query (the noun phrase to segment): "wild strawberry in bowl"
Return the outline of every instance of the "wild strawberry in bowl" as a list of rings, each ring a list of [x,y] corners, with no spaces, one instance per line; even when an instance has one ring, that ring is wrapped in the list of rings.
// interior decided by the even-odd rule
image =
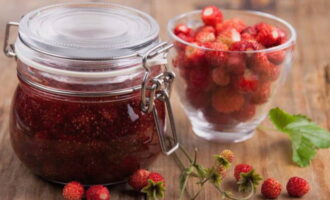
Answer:
[[[265,13],[246,11],[222,10],[214,6],[208,6],[200,11],[193,11],[173,18],[168,25],[168,33],[175,47],[170,53],[171,64],[178,77],[175,84],[184,109],[192,124],[194,132],[199,136],[205,139],[223,142],[238,142],[250,138],[258,124],[265,118],[272,99],[277,89],[285,78],[291,66],[293,49],[296,37],[295,31],[290,24],[281,19]]]

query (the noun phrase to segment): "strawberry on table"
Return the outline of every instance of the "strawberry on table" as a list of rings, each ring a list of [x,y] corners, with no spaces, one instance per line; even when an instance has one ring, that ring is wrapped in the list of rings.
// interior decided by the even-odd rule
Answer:
[[[239,164],[235,166],[234,172],[234,176],[237,181],[239,181],[241,173],[245,173],[249,172],[253,170],[253,167],[251,165],[245,164]]]
[[[89,200],[110,200],[110,196],[111,197],[109,190],[104,186],[102,185],[93,185],[95,186],[91,186],[86,192],[86,199]]]
[[[264,197],[268,199],[274,199],[278,197],[281,193],[281,185],[278,181],[273,178],[267,178],[263,183],[261,188],[261,192]]]
[[[62,194],[64,199],[67,200],[81,200],[83,198],[84,192],[84,188],[79,182],[73,181],[68,183],[67,183],[63,189]]]
[[[164,177],[160,174],[155,172],[151,172],[148,178],[147,183],[147,185],[140,191],[146,194],[148,199],[153,200],[157,200],[163,198],[165,194],[165,181]]]
[[[291,177],[288,182],[286,186],[287,191],[290,196],[295,197],[301,197],[308,193],[310,189],[309,183],[304,179],[299,177]]]
[[[138,191],[139,191],[144,187],[147,185],[147,180],[150,174],[151,173],[147,170],[143,169],[140,169],[136,171],[130,176],[128,183],[132,188]]]

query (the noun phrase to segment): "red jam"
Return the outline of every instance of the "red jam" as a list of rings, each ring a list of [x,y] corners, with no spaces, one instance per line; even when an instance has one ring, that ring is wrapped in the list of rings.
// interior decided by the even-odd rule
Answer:
[[[80,181],[84,184],[105,184],[121,181],[137,169],[149,165],[160,151],[159,141],[152,114],[144,114],[140,108],[140,91],[120,96],[104,97],[75,97],[55,95],[38,90],[21,81],[14,97],[10,124],[11,140],[14,150],[23,163],[35,173],[49,180],[56,182]],[[163,103],[156,101],[156,107],[163,124],[165,116]]]

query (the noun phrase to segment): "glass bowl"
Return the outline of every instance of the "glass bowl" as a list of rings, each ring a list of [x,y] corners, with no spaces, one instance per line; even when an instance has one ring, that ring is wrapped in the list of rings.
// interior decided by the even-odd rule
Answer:
[[[222,10],[225,19],[236,17],[244,20],[246,24],[251,26],[260,22],[264,22],[275,26],[281,29],[287,35],[287,40],[280,45],[266,49],[259,50],[239,51],[222,51],[201,47],[193,43],[189,43],[176,36],[173,32],[174,27],[179,24],[185,24],[194,29],[203,24],[200,17],[201,11],[194,11],[176,17],[171,20],[168,25],[168,33],[174,47],[169,53],[169,63],[177,75],[175,86],[184,109],[191,122],[194,133],[198,136],[205,139],[220,142],[240,142],[252,137],[255,129],[263,120],[266,116],[271,104],[271,101],[279,87],[284,81],[292,65],[293,51],[296,38],[296,34],[294,28],[285,21],[272,15],[260,12],[248,11],[226,10]],[[245,79],[255,80],[246,84],[244,83]],[[221,57],[225,59],[218,59]]]

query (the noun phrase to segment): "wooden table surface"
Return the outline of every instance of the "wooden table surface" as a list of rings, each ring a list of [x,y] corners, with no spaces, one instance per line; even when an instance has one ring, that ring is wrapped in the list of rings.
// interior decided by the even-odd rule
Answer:
[[[237,0],[138,0],[118,0],[113,2],[119,2],[123,4],[132,6],[149,13],[161,24],[161,36],[166,39],[166,24],[169,19],[181,13],[200,8],[206,5],[213,4],[224,8],[255,9],[272,13],[288,21],[296,28],[298,35],[297,47],[295,54],[295,60],[287,81],[277,94],[274,104],[290,112],[302,113],[308,115],[324,127],[329,129],[330,123],[330,0],[249,0],[245,1]],[[191,150],[196,146],[202,156],[199,161],[205,165],[211,164],[211,155],[217,153],[226,148],[232,149],[237,155],[236,163],[240,162],[253,164],[257,171],[265,177],[276,177],[284,186],[290,177],[295,175],[303,177],[311,183],[311,192],[302,199],[325,200],[330,198],[330,150],[320,150],[310,166],[305,168],[299,168],[291,162],[291,146],[286,136],[280,133],[271,131],[263,132],[257,131],[255,136],[246,142],[235,144],[217,144],[204,141],[194,136],[190,124],[182,110],[175,94],[172,101],[176,115],[176,121],[179,131],[181,142]],[[0,200],[13,200],[62,199],[60,187],[45,182],[31,174],[29,170],[23,166],[14,154],[9,141],[8,124],[8,118],[11,101],[17,82],[14,59],[10,59],[1,54],[0,59]],[[68,1],[60,0],[25,1],[21,0],[0,0],[0,45],[3,46],[4,28],[7,21],[19,19],[21,15],[31,10],[48,4]],[[167,184],[166,200],[178,199],[178,181],[179,171],[172,159],[162,155],[157,160],[150,169],[164,174]],[[126,186],[122,185],[111,188],[113,200],[122,199],[128,200],[133,199],[144,199],[131,192]],[[199,199],[211,200],[220,199],[220,195],[211,187],[207,187]],[[189,193],[196,192],[195,183],[189,183]],[[230,175],[228,187],[234,190],[233,179]],[[284,192],[278,199],[289,199],[283,187]],[[269,120],[265,120],[263,126],[270,126]],[[259,190],[255,199],[261,199]]]

